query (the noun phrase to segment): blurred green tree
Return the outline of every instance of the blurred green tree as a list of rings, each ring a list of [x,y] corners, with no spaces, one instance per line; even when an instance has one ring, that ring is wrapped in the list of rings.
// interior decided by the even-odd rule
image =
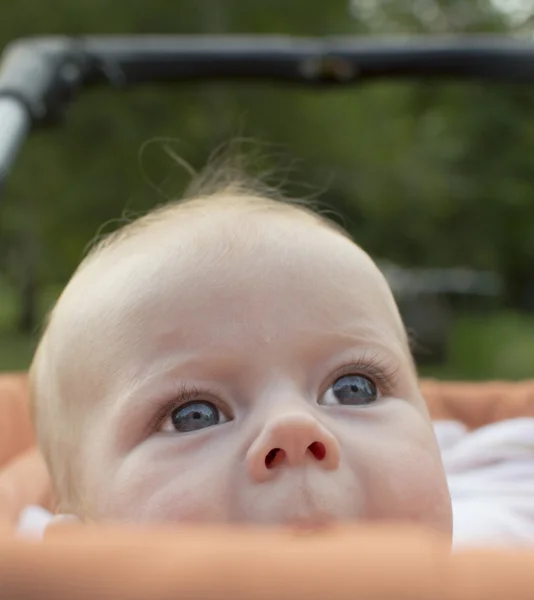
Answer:
[[[385,82],[371,86],[329,92],[269,86],[217,84],[153,87],[132,91],[94,90],[86,94],[70,109],[64,128],[34,133],[16,164],[0,207],[0,236],[4,258],[1,267],[20,294],[20,328],[34,328],[40,287],[63,284],[79,261],[86,246],[105,223],[104,231],[115,227],[124,214],[136,213],[181,193],[188,175],[163,152],[157,138],[173,139],[173,150],[199,169],[217,144],[239,133],[266,145],[266,161],[289,180],[294,193],[309,195],[323,191],[321,198],[344,216],[347,227],[371,253],[405,264],[444,266],[463,264],[497,269],[507,275],[514,300],[523,294],[534,272],[534,240],[528,223],[534,218],[532,157],[534,150],[533,89],[512,86]],[[373,0],[355,2],[307,0],[261,2],[230,0],[116,0],[112,3],[101,0],[50,0],[45,4],[21,0],[3,7],[0,25],[0,47],[18,36],[51,34],[226,33],[257,33],[303,35],[410,35],[422,33],[511,32],[517,24],[491,0],[419,0],[409,3]],[[524,31],[529,22],[528,15],[520,23]]]

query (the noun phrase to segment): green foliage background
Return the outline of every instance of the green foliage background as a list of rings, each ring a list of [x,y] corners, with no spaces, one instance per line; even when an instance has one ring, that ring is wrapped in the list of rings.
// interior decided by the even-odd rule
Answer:
[[[63,128],[33,134],[17,162],[0,204],[0,326],[7,331],[14,322],[34,333],[36,325],[26,313],[44,310],[74,269],[87,245],[104,223],[108,231],[124,213],[144,211],[167,197],[179,196],[187,182],[187,173],[168,158],[157,139],[172,139],[173,150],[199,170],[215,147],[239,134],[255,140],[266,152],[261,167],[274,167],[289,183],[290,192],[306,196],[321,191],[320,199],[341,214],[359,242],[374,255],[406,265],[442,266],[465,265],[496,270],[507,278],[506,306],[520,306],[534,276],[534,87],[444,82],[383,83],[334,91],[306,90],[268,85],[211,84],[145,88],[133,91],[95,90],[83,95],[70,109]],[[412,2],[328,0],[259,1],[255,0],[113,0],[49,0],[45,2],[18,0],[1,7],[0,47],[21,36],[58,34],[233,33],[312,35],[392,35],[485,33],[532,34],[532,16],[528,3],[513,13],[503,13],[489,0],[420,0]]]

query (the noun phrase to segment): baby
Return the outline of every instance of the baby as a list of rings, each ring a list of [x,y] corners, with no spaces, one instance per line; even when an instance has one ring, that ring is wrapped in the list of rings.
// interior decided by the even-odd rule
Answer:
[[[419,386],[405,330],[389,287],[373,261],[340,228],[302,205],[272,198],[238,183],[230,183],[178,203],[171,203],[127,225],[95,247],[80,266],[54,308],[31,368],[33,414],[40,446],[50,470],[59,510],[89,521],[289,524],[311,526],[349,520],[418,522],[452,533],[451,501],[436,439]]]

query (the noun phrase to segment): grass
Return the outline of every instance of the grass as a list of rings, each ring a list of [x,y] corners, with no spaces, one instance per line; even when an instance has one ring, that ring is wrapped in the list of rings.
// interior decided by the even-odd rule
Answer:
[[[468,379],[473,380],[534,378],[534,316],[509,312],[498,311],[490,313],[461,313],[456,316],[450,335],[448,358],[445,364],[426,367],[421,370],[421,375],[436,377],[442,379]],[[16,316],[16,305],[14,296],[10,294],[8,287],[0,287],[0,372],[28,369],[37,336],[22,335],[15,332],[13,326]],[[49,290],[42,302],[43,314],[57,293],[57,290]]]

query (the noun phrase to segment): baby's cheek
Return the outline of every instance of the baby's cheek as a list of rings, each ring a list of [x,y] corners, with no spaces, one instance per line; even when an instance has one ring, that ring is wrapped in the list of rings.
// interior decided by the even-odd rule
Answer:
[[[357,469],[361,476],[362,486],[366,493],[367,516],[372,519],[387,519],[416,521],[450,531],[452,526],[452,517],[450,496],[440,454],[431,424],[427,419],[411,410],[406,410],[390,415],[391,419],[370,425],[358,438],[358,442],[361,446],[360,459],[365,455],[365,460],[360,460]]]
[[[150,454],[139,453],[110,462],[110,467],[105,478],[95,482],[95,498],[93,519],[127,522],[211,522],[229,521],[232,504],[230,497],[232,484],[225,469],[220,469],[216,472],[208,472],[204,468],[193,469],[184,459],[171,454],[166,458],[159,456],[156,461]]]
[[[450,500],[446,483],[439,460],[431,453],[422,448],[404,448],[399,444],[397,448],[398,452],[396,456],[384,457],[382,461],[384,476],[378,476],[374,473],[368,473],[368,482],[366,487],[369,491],[369,502],[371,516],[375,518],[389,518],[418,521],[424,523],[440,525],[447,517]]]

